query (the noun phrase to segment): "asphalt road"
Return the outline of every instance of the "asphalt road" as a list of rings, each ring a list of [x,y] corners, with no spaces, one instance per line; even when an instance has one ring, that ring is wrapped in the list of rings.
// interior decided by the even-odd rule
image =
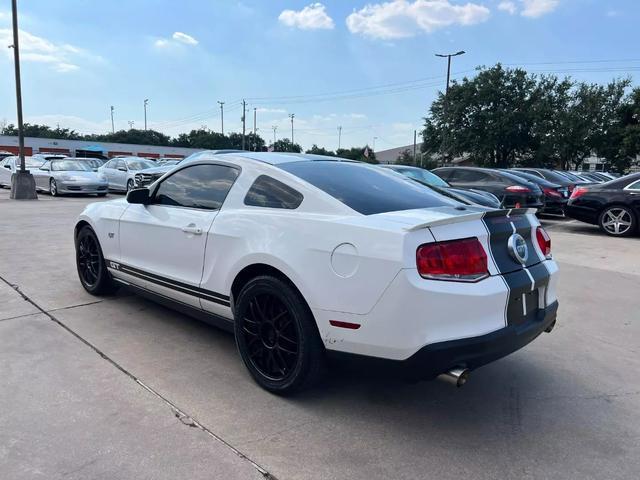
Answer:
[[[39,202],[10,202],[8,190],[0,190],[0,475],[5,479],[57,478],[84,479],[251,479],[270,475],[279,479],[562,479],[636,479],[640,470],[640,321],[637,296],[640,291],[640,238],[615,239],[604,236],[597,228],[562,219],[545,219],[561,269],[559,322],[556,329],[515,354],[473,372],[467,385],[459,390],[439,382],[408,384],[336,372],[319,388],[295,398],[283,399],[264,392],[252,382],[238,358],[231,335],[127,293],[101,299],[86,294],[76,279],[72,238],[74,218],[91,199],[41,196]]]

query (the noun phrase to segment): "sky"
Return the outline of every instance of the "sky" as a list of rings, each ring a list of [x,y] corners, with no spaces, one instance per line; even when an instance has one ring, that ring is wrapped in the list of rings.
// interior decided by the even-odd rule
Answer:
[[[640,3],[636,0],[351,0],[302,1],[258,0],[107,0],[18,0],[19,12],[24,121],[71,128],[82,133],[104,133],[111,130],[110,107],[114,107],[115,129],[144,128],[144,99],[148,99],[148,126],[173,136],[203,126],[218,132],[221,128],[219,101],[224,101],[224,132],[241,131],[242,99],[247,100],[247,130],[253,130],[254,110],[259,134],[269,141],[275,138],[291,137],[290,114],[294,114],[294,140],[309,149],[313,143],[335,150],[339,143],[338,126],[342,126],[341,147],[369,145],[379,150],[412,144],[414,130],[420,131],[427,108],[446,84],[446,60],[434,54],[466,51],[452,61],[452,79],[474,75],[475,67],[501,63],[539,73],[551,73],[591,82],[605,82],[617,77],[640,77],[637,27],[640,23]],[[12,44],[10,0],[0,0],[0,122],[15,123],[16,113],[12,50],[4,47]]]

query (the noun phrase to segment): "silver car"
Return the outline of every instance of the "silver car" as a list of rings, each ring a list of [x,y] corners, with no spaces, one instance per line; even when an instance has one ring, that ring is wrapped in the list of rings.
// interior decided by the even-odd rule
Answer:
[[[0,187],[11,187],[11,178],[12,174],[17,172],[20,168],[20,161],[18,156],[8,156],[0,160]],[[26,169],[32,171],[39,168],[44,162],[44,160],[31,157],[25,157],[25,165]]]
[[[96,171],[86,162],[69,158],[46,161],[39,169],[31,171],[35,179],[37,190],[49,192],[53,196],[68,193],[95,194],[99,196],[105,196],[108,191],[108,183],[104,175]]]
[[[135,187],[135,174],[140,171],[157,166],[156,162],[137,157],[117,157],[112,159],[98,169],[107,179],[109,186],[109,190],[128,191]]]

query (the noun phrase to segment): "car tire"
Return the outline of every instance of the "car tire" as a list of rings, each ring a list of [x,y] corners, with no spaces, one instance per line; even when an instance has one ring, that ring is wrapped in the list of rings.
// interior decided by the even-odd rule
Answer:
[[[235,317],[234,330],[237,348],[245,365],[256,382],[266,390],[279,395],[289,395],[311,387],[320,380],[326,369],[325,351],[311,311],[299,292],[287,282],[273,276],[259,276],[249,281],[242,289],[235,303]]]
[[[598,219],[598,224],[602,231],[611,236],[624,237],[632,235],[637,229],[637,221],[635,215],[629,208],[622,205],[613,205],[605,208],[601,213]]]
[[[57,185],[55,179],[51,178],[49,184],[49,191],[50,195],[54,197],[59,195],[57,189]]]
[[[126,187],[126,191],[127,193],[133,189],[134,188],[134,184],[133,180],[129,179],[127,182]]]
[[[81,283],[83,287],[88,293],[98,296],[112,293],[118,288],[108,272],[99,241],[95,233],[92,228],[88,226],[84,226],[79,232],[75,240],[76,260],[77,271]]]

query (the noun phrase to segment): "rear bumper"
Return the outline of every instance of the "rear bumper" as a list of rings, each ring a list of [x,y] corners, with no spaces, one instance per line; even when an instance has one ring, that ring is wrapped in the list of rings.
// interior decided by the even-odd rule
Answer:
[[[414,380],[429,380],[455,367],[464,367],[472,370],[508,355],[524,347],[546,330],[550,330],[556,322],[558,302],[556,301],[544,309],[540,309],[535,317],[520,325],[512,325],[484,335],[430,344],[422,348],[406,360],[398,361],[334,351],[327,351],[331,360],[339,363],[341,367],[348,366],[372,372]]]
[[[549,213],[563,213],[567,205],[568,199],[561,199],[554,197],[545,197],[545,204],[541,211]]]
[[[597,212],[590,208],[587,208],[570,204],[565,207],[565,215],[575,219],[581,221],[592,224],[597,224],[598,220],[597,216]]]

